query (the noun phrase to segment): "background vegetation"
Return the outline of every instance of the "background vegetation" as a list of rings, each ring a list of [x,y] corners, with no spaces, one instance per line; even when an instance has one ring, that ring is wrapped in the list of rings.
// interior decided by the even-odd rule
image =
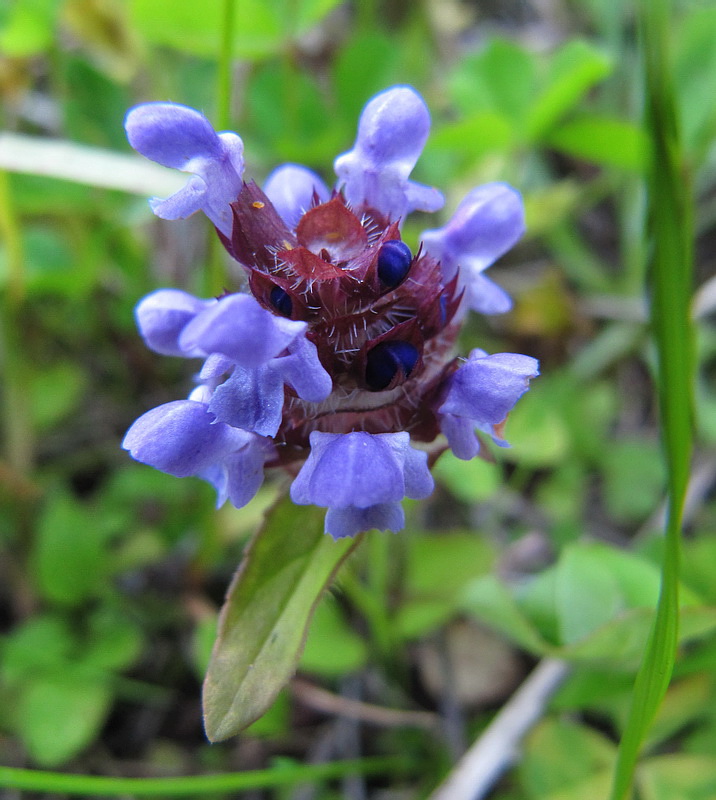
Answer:
[[[716,355],[714,247],[716,232],[716,6],[708,2],[676,2],[660,30],[645,33],[651,48],[668,24],[670,59],[644,83],[635,4],[594,0],[389,2],[321,0],[236,0],[233,19],[220,0],[35,0],[0,6],[0,301],[4,447],[0,470],[0,781],[2,798],[147,793],[121,779],[245,772],[242,783],[216,785],[228,798],[239,789],[282,798],[423,797],[434,790],[540,659],[559,659],[567,673],[524,741],[518,762],[490,790],[496,800],[579,800],[609,796],[619,740],[641,753],[634,784],[642,800],[708,800],[716,795]],[[209,746],[203,735],[199,694],[220,603],[248,537],[286,485],[278,475],[247,509],[215,509],[212,488],[192,479],[178,480],[132,462],[119,447],[124,431],[142,411],[180,396],[191,384],[191,365],[146,352],[134,326],[133,306],[149,290],[170,285],[205,295],[220,293],[227,267],[205,219],[165,224],[151,215],[144,195],[167,193],[142,181],[138,161],[117,163],[112,156],[129,152],[121,125],[128,106],[149,99],[190,104],[244,137],[249,175],[261,179],[278,163],[297,160],[332,178],[332,159],[351,146],[360,109],[372,95],[394,83],[412,83],[433,111],[433,132],[415,176],[446,191],[448,212],[477,183],[504,179],[524,192],[529,233],[490,274],[516,298],[513,313],[472,320],[462,347],[527,353],[541,359],[542,375],[512,414],[506,431],[513,448],[467,464],[446,455],[436,465],[437,491],[428,501],[410,504],[408,529],[397,537],[369,534],[318,608],[297,677],[267,715],[237,739]],[[666,540],[667,598],[644,666],[667,665],[677,580],[681,610],[674,678],[649,732],[629,711],[657,601]],[[690,300],[696,326],[695,434],[680,577],[676,570],[681,486],[691,450],[689,326],[680,314]],[[160,796],[207,796],[208,788],[181,782],[159,785]],[[35,770],[111,777],[115,786],[74,783]],[[655,706],[661,690],[642,677],[636,708]],[[432,220],[414,219],[404,232],[411,245]],[[355,763],[312,773],[301,766],[348,759]],[[688,273],[692,187],[695,273]],[[58,140],[96,148],[85,152],[53,150]],[[664,537],[667,492],[673,497],[670,539]],[[671,135],[672,97],[680,128]]]

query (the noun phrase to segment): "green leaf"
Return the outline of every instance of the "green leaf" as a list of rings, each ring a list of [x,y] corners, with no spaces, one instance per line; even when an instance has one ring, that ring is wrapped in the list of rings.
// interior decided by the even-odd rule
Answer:
[[[591,632],[610,620],[623,605],[623,598],[616,581],[608,567],[591,553],[578,545],[566,547],[561,557],[556,571],[556,606],[559,626],[560,640],[567,644],[583,639]]]
[[[462,598],[462,606],[465,612],[472,615],[485,624],[505,634],[522,647],[538,655],[544,655],[551,650],[550,644],[544,639],[528,617],[523,612],[507,588],[493,574],[471,581],[465,588]]]
[[[416,638],[424,635],[456,615],[461,608],[463,590],[467,583],[490,571],[494,565],[495,555],[492,546],[482,538],[470,533],[455,532],[436,535],[413,535],[408,539],[403,587],[404,596],[394,620],[397,629],[404,638]],[[461,462],[461,466],[468,466],[466,462]]]
[[[58,0],[18,0],[18,2],[10,3],[10,11],[0,10],[0,54],[5,57],[22,58],[38,54],[51,47],[58,4]]]
[[[645,83],[645,128],[651,140],[647,187],[649,231],[653,243],[650,278],[651,320],[656,345],[658,366],[657,379],[661,428],[668,473],[668,514],[662,564],[662,586],[654,624],[636,680],[631,711],[620,746],[612,791],[612,800],[623,800],[629,792],[640,749],[669,683],[674,664],[679,637],[679,570],[682,518],[691,464],[693,416],[694,352],[691,310],[694,222],[693,199],[682,146],[669,53],[672,22],[672,4],[665,0],[643,0],[638,4]]]
[[[300,670],[327,677],[339,677],[347,673],[357,671],[365,665],[367,657],[367,648],[364,640],[349,627],[336,602],[330,595],[326,595],[317,606],[300,661]]]
[[[649,734],[646,745],[652,751],[656,745],[665,742],[680,731],[689,728],[693,729],[699,720],[711,713],[712,687],[712,676],[703,674],[692,676],[674,683],[669,689],[659,710]]]
[[[711,800],[716,794],[716,758],[710,755],[667,754],[645,760],[639,767],[637,778],[641,797],[645,800],[706,800]]]
[[[534,94],[535,88],[535,57],[516,43],[495,37],[479,52],[460,61],[449,81],[449,91],[452,99],[465,113],[484,112],[497,112],[502,115],[514,126],[519,126]]]
[[[496,464],[477,458],[467,461],[459,459],[449,450],[442,454],[433,469],[433,473],[437,480],[445,485],[453,495],[463,502],[468,503],[478,503],[486,500],[495,494],[499,488],[501,483],[500,469]]]
[[[664,491],[665,473],[663,458],[658,443],[635,438],[612,442],[603,455],[605,479],[605,499],[608,510],[619,521],[641,521],[658,507]]]
[[[67,761],[93,740],[107,713],[112,696],[108,688],[102,684],[74,678],[70,673],[63,676],[57,675],[45,680],[30,683],[20,695],[18,711],[19,731],[32,758],[42,766],[55,766]]]
[[[493,111],[482,111],[471,114],[463,119],[439,126],[428,140],[421,163],[428,177],[438,183],[444,183],[443,167],[433,165],[433,161],[448,161],[458,177],[487,154],[496,151],[507,150],[513,142],[514,136],[509,120],[501,114]]]
[[[333,69],[333,73],[336,90],[336,111],[345,120],[348,136],[353,133],[356,122],[367,99],[391,85],[399,53],[396,43],[396,38],[378,30],[359,31],[339,48],[336,54]]]
[[[545,143],[572,156],[601,165],[639,172],[643,171],[646,161],[648,142],[642,130],[632,123],[611,117],[592,115],[582,115],[560,125],[551,131],[545,139]]]
[[[82,665],[99,670],[120,670],[129,666],[141,655],[142,637],[140,630],[132,621],[117,610],[101,605],[92,614],[89,620],[85,644],[81,657]]]
[[[39,523],[33,554],[34,572],[38,587],[43,597],[54,602],[73,605],[95,595],[101,590],[106,569],[102,539],[97,534],[97,527],[93,524],[91,515],[67,495],[59,493],[49,497]]]
[[[37,371],[32,376],[29,399],[36,429],[48,429],[55,425],[76,408],[85,393],[87,385],[87,374],[79,365],[72,361],[62,361]]]
[[[674,65],[674,78],[677,86],[676,97],[681,115],[684,145],[692,158],[701,159],[709,152],[716,129],[716,108],[713,102],[713,87],[716,80],[716,49],[712,46],[716,36],[716,8],[712,7],[693,8],[684,19],[680,29],[675,32]]]
[[[218,637],[212,655],[204,685],[204,707],[206,732],[211,741],[222,740],[240,731],[263,714],[292,675],[304,644],[307,629],[318,599],[346,557],[360,540],[334,540],[323,532],[323,511],[311,506],[296,506],[286,497],[269,512],[266,522],[251,542],[232,584],[220,617]]]
[[[563,461],[571,447],[570,434],[559,406],[562,401],[562,388],[557,380],[544,379],[540,377],[538,382],[533,383],[531,391],[525,395],[509,415],[505,429],[505,435],[511,447],[499,451],[499,457],[530,467],[542,467],[556,465]]]
[[[592,729],[574,722],[557,719],[546,719],[537,726],[526,739],[524,756],[521,760],[519,771],[521,781],[530,798],[551,797],[553,793],[578,784],[593,775],[612,766],[615,756],[615,747],[610,741]],[[581,797],[593,797],[598,795],[584,795]]]
[[[15,685],[33,676],[49,674],[63,670],[76,646],[76,639],[66,619],[57,615],[47,614],[30,618],[4,639],[0,667],[0,674],[4,682],[10,685]]]
[[[588,43],[578,40],[571,40],[556,53],[551,61],[546,85],[539,94],[530,109],[526,121],[526,138],[530,141],[540,141],[563,115],[572,109],[589,89],[609,74],[611,67],[609,59],[601,52]]]
[[[190,54],[207,57],[215,56],[219,53],[222,17],[222,4],[216,0],[201,4],[188,0],[132,0],[131,7],[132,21],[137,30],[155,44],[165,45]],[[256,2],[252,0],[235,0],[235,16],[238,21],[233,47],[234,56],[251,59],[263,58],[277,53],[287,40],[305,32],[338,4],[338,0],[272,0],[268,2]]]
[[[550,648],[549,654],[566,660],[607,664],[624,669],[635,669],[643,655],[651,627],[654,621],[654,610],[646,608],[631,608],[593,631],[584,639],[564,646]],[[679,642],[683,643],[709,635],[716,629],[716,608],[691,606],[682,608],[679,619],[680,626]]]

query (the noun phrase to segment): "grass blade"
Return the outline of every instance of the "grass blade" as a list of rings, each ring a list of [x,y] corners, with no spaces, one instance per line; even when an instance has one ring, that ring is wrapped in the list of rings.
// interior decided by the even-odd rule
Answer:
[[[692,271],[692,204],[689,183],[685,176],[674,93],[671,82],[667,44],[670,20],[670,3],[666,0],[641,0],[640,4],[646,107],[645,126],[651,141],[648,181],[649,228],[653,250],[650,280],[651,320],[658,361],[657,383],[660,406],[662,440],[668,472],[669,500],[660,598],[646,653],[635,682],[631,710],[620,745],[611,798],[621,800],[628,796],[640,748],[670,681],[675,657],[678,632],[678,584],[682,512],[688,480],[692,443],[692,391],[694,370],[690,306]]]

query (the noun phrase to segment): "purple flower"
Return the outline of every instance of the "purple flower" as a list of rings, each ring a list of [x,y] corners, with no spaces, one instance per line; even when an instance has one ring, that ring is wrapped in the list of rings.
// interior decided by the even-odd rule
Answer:
[[[195,174],[183,189],[165,200],[153,199],[150,206],[156,215],[165,219],[184,218],[202,209],[222,233],[229,236],[232,225],[230,205],[241,189],[244,165],[242,140],[235,134],[230,132],[217,134],[209,122],[201,113],[182,105],[167,103],[146,103],[130,110],[124,123],[128,139],[133,148],[146,157],[162,165]]]
[[[306,323],[284,319],[276,316],[260,306],[252,296],[241,294],[225,295],[188,321],[179,336],[179,345],[184,353],[200,353],[207,356],[213,353],[218,353],[247,368],[259,367],[278,355],[306,330]]]
[[[434,484],[427,466],[427,454],[410,447],[410,436],[406,433],[372,434],[361,432],[332,434],[315,431],[310,434],[311,453],[291,486],[291,496],[296,504],[315,504],[329,509],[326,519],[326,531],[336,539],[354,535],[368,528],[396,531],[403,527],[404,518],[400,502],[406,496],[415,499],[427,497],[432,491]]]
[[[412,182],[408,179],[424,147],[430,128],[430,115],[424,101],[411,87],[401,86],[389,89],[374,97],[366,106],[360,118],[357,137],[353,149],[337,158],[334,167],[347,202],[355,208],[370,207],[391,220],[401,219],[414,210],[433,212],[439,210],[445,201],[437,189]]]
[[[465,287],[468,306],[478,312],[489,314],[506,312],[512,307],[511,299],[503,290],[483,275],[483,271],[513,246],[524,233],[524,211],[520,194],[504,183],[491,183],[476,188],[465,197],[448,223],[440,229],[425,231],[422,235],[422,242],[427,251],[441,262],[446,280],[450,279],[459,272],[461,284]]]
[[[228,498],[237,508],[245,505],[252,499],[262,484],[264,463],[272,448],[270,441],[251,433],[215,421],[204,403],[188,400],[179,400],[157,407],[141,416],[127,432],[122,445],[136,460],[178,477],[197,476],[209,481],[217,490],[219,506]]]
[[[264,191],[279,215],[290,229],[294,229],[300,219],[311,207],[327,201],[330,197],[330,191],[319,176],[302,166],[291,164],[286,164],[274,170],[268,177],[264,186]]]
[[[139,330],[147,346],[158,354],[177,356],[186,356],[194,354],[179,345],[179,336],[188,323],[194,319],[197,315],[215,302],[202,300],[180,290],[174,289],[160,289],[145,297],[136,307],[135,314]]]
[[[445,398],[438,410],[442,430],[456,456],[466,460],[473,458],[479,450],[479,443],[474,433],[475,429],[488,433],[499,446],[508,446],[502,437],[502,425],[516,402],[528,388],[529,380],[539,374],[538,362],[533,358],[519,354],[505,353],[488,356],[484,351],[477,349],[472,351],[469,358],[447,381]]]
[[[430,117],[422,98],[411,88],[399,85],[374,97],[362,112],[354,148],[336,159],[337,187],[332,193],[312,171],[293,163],[274,170],[262,190],[253,182],[243,183],[242,141],[233,133],[216,134],[202,114],[182,106],[152,103],[131,110],[126,121],[132,146],[160,163],[196,173],[182,192],[152,206],[159,216],[176,217],[203,210],[217,227],[222,243],[244,273],[246,290],[204,300],[175,289],[158,290],[140,302],[135,316],[148,347],[162,354],[204,359],[191,397],[147,412],[132,427],[123,442],[134,458],[176,476],[202,476],[216,487],[219,501],[243,505],[257,492],[265,468],[287,468],[296,476],[290,489],[293,502],[327,507],[326,532],[338,539],[372,528],[397,531],[404,526],[402,498],[425,498],[433,489],[426,447],[436,456],[442,449],[441,432],[459,458],[471,458],[480,450],[475,431],[483,431],[501,446],[504,420],[539,368],[530,356],[475,352],[462,364],[453,354],[465,308],[492,313],[510,308],[508,295],[481,274],[521,236],[524,224],[520,194],[504,184],[488,184],[469,193],[445,226],[424,233],[422,246],[413,251],[400,235],[405,216],[413,210],[435,211],[443,205],[441,193],[409,179],[429,133]]]

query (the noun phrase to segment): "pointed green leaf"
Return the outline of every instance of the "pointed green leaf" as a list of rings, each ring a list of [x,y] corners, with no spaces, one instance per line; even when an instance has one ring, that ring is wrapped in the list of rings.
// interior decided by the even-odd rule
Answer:
[[[601,115],[582,115],[560,125],[547,135],[546,141],[550,146],[574,156],[597,164],[635,171],[643,171],[645,164],[649,142],[644,133],[637,125],[617,118]]]
[[[556,53],[552,59],[546,85],[536,98],[527,116],[526,125],[526,136],[529,141],[539,141],[562,116],[573,108],[589,89],[608,75],[612,67],[607,56],[585,41],[574,40],[569,42]]]
[[[322,531],[324,512],[314,507],[296,507],[286,497],[269,512],[266,522],[251,542],[233,581],[220,616],[218,634],[205,680],[203,697],[206,733],[211,741],[223,740],[235,734],[260,717],[268,708],[294,672],[317,601],[343,561],[360,539],[334,541]]]

